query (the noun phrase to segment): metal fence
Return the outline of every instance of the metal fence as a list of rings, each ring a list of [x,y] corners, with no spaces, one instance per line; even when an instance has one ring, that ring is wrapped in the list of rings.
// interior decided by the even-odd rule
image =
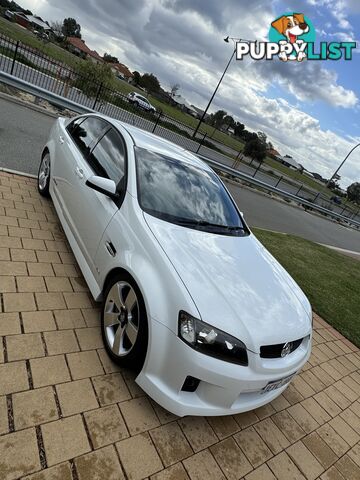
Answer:
[[[349,204],[338,205],[331,201],[329,196],[305,184],[285,175],[281,175],[274,171],[267,164],[262,164],[245,157],[241,152],[222,142],[218,137],[225,134],[213,128],[211,136],[204,131],[199,130],[195,138],[193,128],[161,112],[150,113],[140,109],[131,104],[126,96],[118,90],[109,88],[89,77],[84,77],[66,65],[47,56],[35,49],[0,34],[0,70],[69,101],[88,109],[97,111],[140,128],[154,133],[206,158],[230,167],[256,179],[263,183],[315,204],[351,220],[360,221],[360,210]],[[216,140],[212,137],[217,134]],[[319,189],[324,188],[319,184]]]

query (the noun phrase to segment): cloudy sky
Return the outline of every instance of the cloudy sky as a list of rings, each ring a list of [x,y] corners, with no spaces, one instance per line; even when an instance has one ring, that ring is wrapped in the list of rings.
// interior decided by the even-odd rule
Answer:
[[[221,0],[61,0],[21,0],[20,4],[49,21],[60,20],[68,16],[75,17],[82,27],[82,35],[88,45],[102,54],[106,51],[115,55],[132,70],[155,73],[166,90],[175,82],[181,85],[180,93],[191,103],[204,109],[232,52],[232,45],[222,41],[226,35],[253,40],[266,40],[271,22],[282,13],[295,11],[303,13],[311,19],[317,31],[317,41],[358,41],[360,37],[360,0],[354,0]],[[223,108],[253,131],[264,131],[283,155],[290,154],[307,168],[329,177],[348,152],[360,139],[360,46],[352,61],[310,61],[301,63],[273,61],[234,60],[214,101],[213,110]],[[341,171],[343,187],[360,179],[360,147],[350,158]]]

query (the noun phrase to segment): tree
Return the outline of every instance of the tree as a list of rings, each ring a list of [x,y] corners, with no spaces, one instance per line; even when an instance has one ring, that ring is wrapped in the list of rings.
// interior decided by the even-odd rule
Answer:
[[[107,101],[110,94],[110,90],[113,86],[114,78],[113,74],[109,65],[105,64],[95,64],[91,62],[82,62],[77,65],[76,70],[77,76],[71,85],[81,90],[86,95],[90,97],[98,97],[99,100]],[[102,86],[100,90],[100,85]]]
[[[69,17],[69,18],[64,19],[63,23],[62,30],[63,35],[67,37],[72,37],[70,36],[81,38],[81,27],[76,21],[74,18]]]
[[[234,128],[235,124],[235,122],[232,116],[231,115],[227,115],[224,117],[223,124],[227,126],[227,132],[230,128]]]
[[[245,142],[249,142],[251,140],[258,139],[257,134],[254,132],[249,132],[248,130],[244,129],[242,132],[241,137]]]
[[[209,121],[210,125],[214,126],[215,128],[219,128],[223,125],[225,116],[227,115],[227,112],[223,110],[219,110],[212,114],[210,116]]]
[[[265,133],[260,131],[257,134],[258,138],[260,141],[260,142],[265,144],[266,146],[267,141],[267,137]]]
[[[354,202],[360,205],[360,183],[358,182],[356,182],[347,187],[347,196],[349,200]]]
[[[335,179],[334,179],[330,181],[328,187],[330,190],[334,190],[334,191],[340,188],[340,186],[337,180]],[[289,158],[291,158],[290,156]]]
[[[117,57],[110,55],[112,54],[104,53],[103,58],[105,62],[110,63],[120,63]]]
[[[138,71],[134,71],[133,74],[133,82],[135,85],[139,85],[141,81],[141,76],[139,72]]]
[[[17,2],[6,0],[0,0],[0,7],[2,7],[8,10],[16,12],[22,12],[28,15],[33,15],[33,14],[30,10],[26,9],[23,8],[16,3]]]
[[[245,125],[237,121],[234,126],[234,132],[235,136],[241,137],[243,132],[245,128]]]
[[[160,89],[160,83],[156,76],[151,73],[146,73],[141,77],[140,82],[140,86],[141,86],[151,93],[157,93]]]
[[[63,35],[63,24],[59,21],[54,21],[52,22],[51,23],[51,28],[54,33],[56,37],[62,37]]]
[[[173,98],[178,95],[178,92],[180,88],[180,85],[179,84],[175,84],[171,86],[170,95]]]
[[[260,138],[254,138],[246,142],[246,143],[243,151],[244,155],[249,156],[252,160],[256,160],[261,163],[265,159],[266,155],[266,144],[265,144],[258,139]]]

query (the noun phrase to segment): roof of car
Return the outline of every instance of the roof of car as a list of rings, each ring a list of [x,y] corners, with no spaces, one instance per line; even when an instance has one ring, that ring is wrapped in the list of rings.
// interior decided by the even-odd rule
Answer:
[[[206,170],[212,170],[207,164],[194,154],[187,150],[165,139],[136,127],[122,122],[119,122],[128,132],[132,137],[136,146],[150,150],[190,164]]]
[[[98,115],[103,117],[116,127],[119,125],[124,128],[131,136],[136,146],[179,160],[205,170],[212,170],[207,164],[194,154],[187,150],[165,139],[136,127],[129,124],[104,115]]]

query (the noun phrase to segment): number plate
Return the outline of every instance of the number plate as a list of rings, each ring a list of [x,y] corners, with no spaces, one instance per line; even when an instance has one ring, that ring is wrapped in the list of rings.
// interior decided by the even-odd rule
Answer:
[[[269,382],[262,390],[262,393],[267,393],[282,387],[291,381],[291,379],[295,376],[297,372],[295,372],[295,373],[284,378],[279,380]]]

